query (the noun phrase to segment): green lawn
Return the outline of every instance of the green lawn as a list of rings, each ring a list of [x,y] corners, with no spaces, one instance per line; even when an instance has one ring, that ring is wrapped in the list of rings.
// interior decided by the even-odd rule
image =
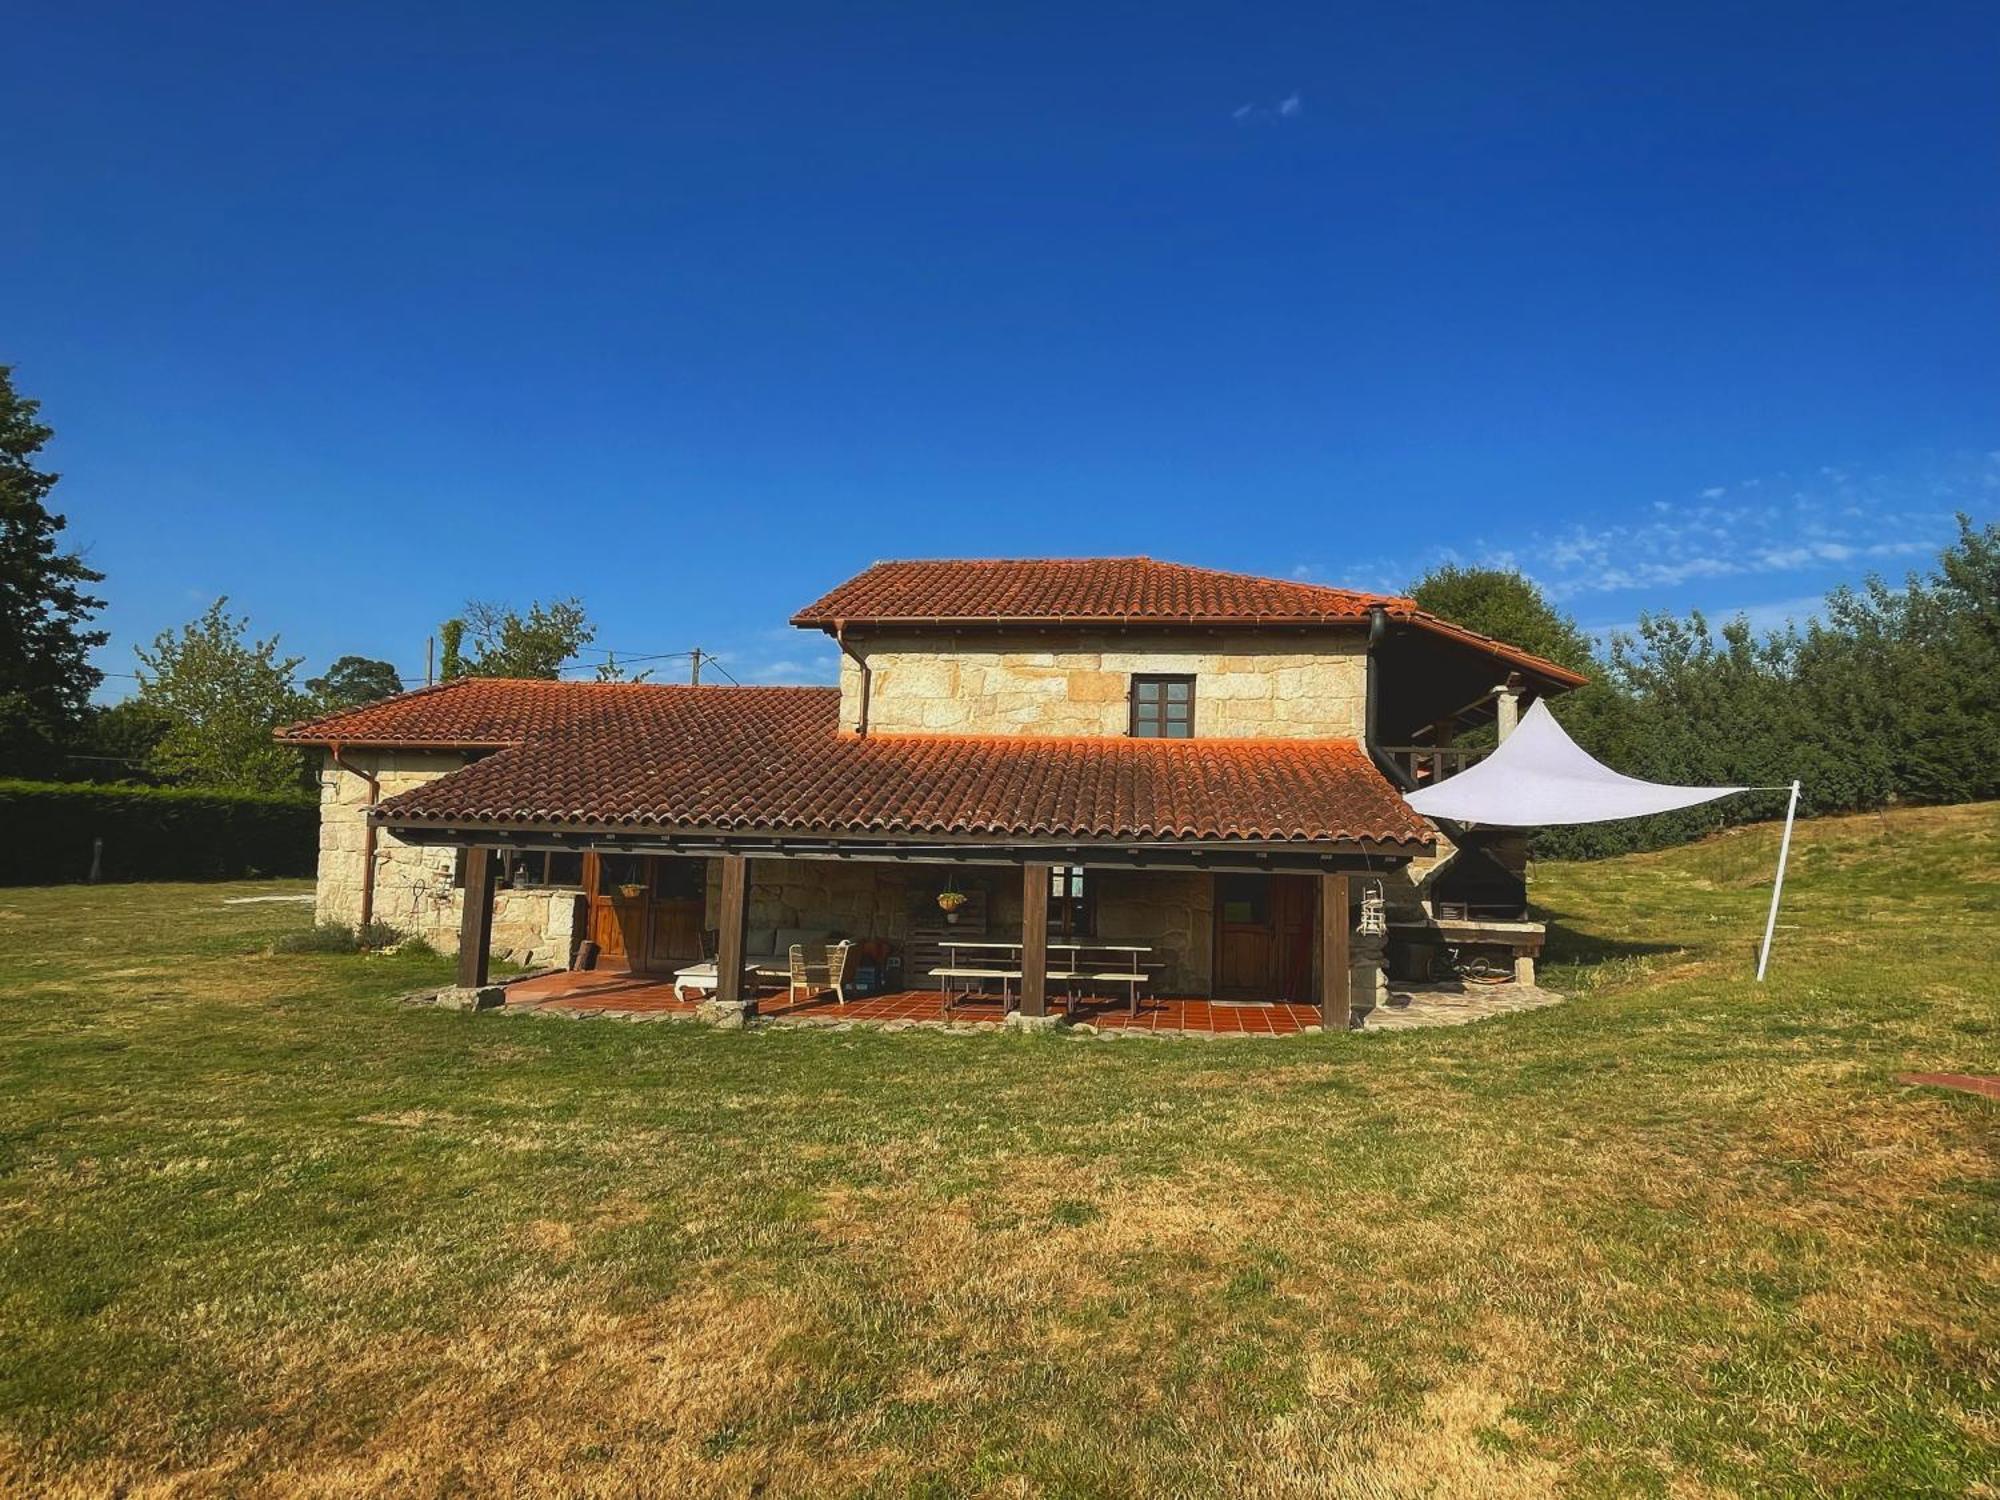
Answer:
[[[1553,1009],[1454,1030],[1211,1044],[577,1023],[439,1013],[388,999],[444,973],[440,960],[270,955],[303,909],[221,901],[293,887],[192,885],[0,891],[0,1488],[24,1492],[1105,1494],[1995,1493],[1999,1105],[1893,1081],[1899,1070],[2000,1071],[2000,805],[1803,824],[1772,982],[1748,982],[1776,831],[1759,827],[1667,854],[1537,871],[1535,890],[1562,930],[1548,982],[1578,997]]]

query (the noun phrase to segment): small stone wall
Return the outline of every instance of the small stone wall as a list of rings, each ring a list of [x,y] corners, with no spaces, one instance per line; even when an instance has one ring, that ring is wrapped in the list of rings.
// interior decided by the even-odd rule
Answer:
[[[462,768],[467,758],[455,753],[400,751],[347,751],[341,758],[356,770],[344,770],[323,755],[320,773],[321,813],[315,921],[353,926],[360,921],[366,865],[365,811],[370,793],[364,771],[377,775],[383,800]],[[457,952],[463,893],[453,886],[456,851],[408,845],[379,830],[376,837],[373,918],[407,935],[420,936],[443,953]],[[494,957],[531,966],[568,963],[579,901],[575,892],[504,890],[496,894],[492,949]]]
[[[1117,736],[1128,733],[1130,677],[1136,673],[1191,674],[1196,678],[1195,736],[1357,738],[1363,733],[1367,666],[1363,636],[1355,631],[1291,638],[1252,634],[1167,636],[987,634],[956,636],[887,635],[848,642],[871,665],[870,732]],[[842,727],[852,730],[859,722],[862,673],[852,657],[842,656]]]

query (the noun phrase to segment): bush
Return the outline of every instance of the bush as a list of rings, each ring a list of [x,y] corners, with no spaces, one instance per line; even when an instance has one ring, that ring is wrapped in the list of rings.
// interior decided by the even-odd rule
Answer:
[[[406,935],[390,924],[382,921],[372,921],[355,934],[357,944],[361,949],[378,950],[406,945]]]
[[[317,859],[318,803],[300,796],[125,785],[71,784],[0,780],[0,885],[43,884],[88,880],[91,872],[94,841],[102,840],[100,878],[107,881],[215,879],[312,874]]]
[[[272,943],[272,952],[288,954],[351,954],[357,952],[360,946],[355,930],[339,923],[324,922],[302,931],[282,935]]]

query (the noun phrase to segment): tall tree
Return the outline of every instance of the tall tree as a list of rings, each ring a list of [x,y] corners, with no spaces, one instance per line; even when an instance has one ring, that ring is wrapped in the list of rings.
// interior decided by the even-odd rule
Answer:
[[[305,687],[318,710],[331,711],[368,703],[396,695],[402,691],[400,675],[394,665],[385,661],[347,654],[336,660],[323,676],[306,680]]]
[[[439,677],[443,682],[465,675],[465,663],[463,655],[463,641],[466,627],[463,618],[453,618],[442,622],[439,629],[441,649],[439,663]]]
[[[104,576],[85,565],[79,553],[62,551],[57,540],[67,521],[44,504],[59,476],[35,467],[35,457],[53,434],[37,417],[39,402],[18,395],[12,383],[12,367],[0,365],[0,773],[46,774],[58,756],[60,744],[75,735],[102,675],[88,663],[88,652],[105,641],[106,633],[86,628],[103,601],[86,591]]]
[[[138,649],[141,700],[159,710],[171,725],[152,751],[153,767],[168,779],[247,790],[284,791],[301,786],[305,763],[298,750],[272,741],[272,729],[305,713],[310,705],[293,684],[300,657],[280,657],[278,639],[250,640],[247,618],[228,615],[226,598],[218,598],[201,617],[175,632],[161,632],[150,651]]]
[[[484,601],[468,601],[463,621],[446,621],[447,663],[460,665],[457,673],[448,666],[444,675],[554,679],[579,650],[594,639],[596,631],[578,599],[566,598],[547,604],[532,602],[525,615],[511,607]],[[473,654],[462,659],[458,643],[462,633],[470,636]]]
[[[1446,564],[1433,568],[1411,586],[1411,595],[1420,607],[1464,627],[1504,641],[1578,671],[1590,673],[1597,666],[1592,642],[1571,617],[1552,605],[1533,581],[1514,569],[1471,567]]]

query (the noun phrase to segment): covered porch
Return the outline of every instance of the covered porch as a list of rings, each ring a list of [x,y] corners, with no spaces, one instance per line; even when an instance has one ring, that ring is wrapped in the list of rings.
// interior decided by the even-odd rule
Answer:
[[[1363,879],[1408,857],[1401,849],[1038,846],[874,844],[862,849],[775,841],[759,849],[630,839],[590,845],[583,864],[600,878],[581,894],[595,965],[507,987],[505,1004],[785,1018],[825,1010],[850,1020],[998,1021],[1013,1012],[1030,1024],[1068,1021],[1106,1028],[1281,1035],[1313,1027],[1346,1028],[1354,1012],[1357,963],[1365,1005],[1379,986],[1380,947],[1354,940]],[[550,832],[488,830],[492,843],[465,844],[459,982],[464,989],[489,992],[490,910],[511,850],[547,849]],[[845,1006],[829,992],[789,990],[770,957],[799,938],[851,941],[869,956],[865,976],[850,969]],[[963,898],[957,911],[940,908],[941,893]],[[705,984],[690,981],[689,970],[707,960]]]

